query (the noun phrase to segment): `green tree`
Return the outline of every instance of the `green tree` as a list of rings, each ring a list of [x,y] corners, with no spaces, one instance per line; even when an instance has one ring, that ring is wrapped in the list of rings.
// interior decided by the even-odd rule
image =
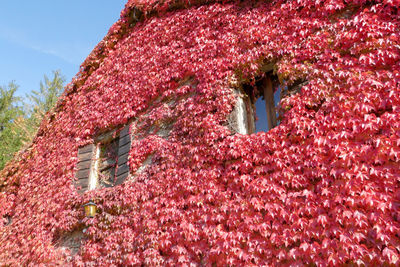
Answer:
[[[14,132],[12,126],[14,122],[18,117],[23,115],[23,111],[19,103],[21,99],[15,96],[15,93],[18,87],[14,82],[10,82],[7,86],[0,86],[0,169],[2,169],[7,161],[11,159],[13,156],[19,149],[22,143],[19,135]]]
[[[51,79],[44,75],[44,80],[40,82],[40,87],[38,91],[33,90],[27,97],[29,104],[23,104],[21,98],[15,97],[15,93],[18,87],[15,83],[11,83],[6,87],[0,87],[0,170],[3,169],[7,161],[11,159],[18,150],[29,145],[35,136],[42,120],[46,113],[50,111],[63,91],[65,79],[59,71],[53,71],[53,75]]]
[[[47,75],[44,75],[44,80],[40,82],[40,87],[38,91],[34,90],[29,94],[27,96],[29,104],[25,106],[25,111],[23,117],[18,117],[15,121],[14,125],[15,131],[21,133],[22,142],[24,146],[29,145],[35,136],[42,120],[47,112],[49,112],[56,102],[59,96],[62,94],[65,81],[65,79],[62,74],[58,71],[53,71],[53,76],[50,80]]]
[[[53,72],[53,76],[50,80],[47,75],[44,75],[44,81],[40,81],[40,87],[39,91],[33,90],[28,97],[33,106],[28,113],[35,133],[41,122],[45,114],[50,111],[57,101],[59,97],[63,91],[65,80],[64,76],[58,70]]]

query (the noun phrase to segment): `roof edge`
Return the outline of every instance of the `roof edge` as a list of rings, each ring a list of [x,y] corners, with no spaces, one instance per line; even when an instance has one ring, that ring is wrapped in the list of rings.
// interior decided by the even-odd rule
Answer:
[[[234,2],[234,0],[128,0],[128,1],[123,10],[121,11],[120,18],[117,22],[113,24],[106,35],[95,47],[81,65],[79,72],[75,75],[70,83],[66,86],[63,94],[60,98],[52,112],[57,112],[61,110],[65,103],[65,98],[77,91],[84,84],[86,80],[101,64],[108,54],[114,50],[114,47],[121,38],[127,33],[129,29],[135,26],[137,22],[175,10],[186,9],[195,6],[200,6],[205,4]]]

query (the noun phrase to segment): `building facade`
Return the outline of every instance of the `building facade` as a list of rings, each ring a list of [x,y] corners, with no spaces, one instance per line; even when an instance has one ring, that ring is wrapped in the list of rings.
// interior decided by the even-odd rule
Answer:
[[[220,1],[202,0],[134,1],[130,0],[107,35],[87,58],[54,109],[46,116],[32,145],[17,155],[0,174],[0,265],[153,266],[190,265],[195,266],[328,265],[363,264],[368,265],[399,264],[400,242],[400,29],[398,1]],[[85,217],[82,207],[90,201],[97,205],[97,214],[92,218]]]

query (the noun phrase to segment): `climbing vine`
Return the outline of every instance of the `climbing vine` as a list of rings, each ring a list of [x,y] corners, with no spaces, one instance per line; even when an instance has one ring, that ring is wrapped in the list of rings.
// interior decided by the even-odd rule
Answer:
[[[399,0],[367,1],[362,0],[298,1],[215,1],[143,0],[128,2],[118,21],[82,65],[79,73],[67,87],[55,110],[47,115],[32,146],[18,155],[0,174],[0,265],[72,264],[82,266],[89,264],[105,266],[120,265],[167,265],[188,264],[230,266],[312,264],[320,266],[351,264],[365,265],[400,264],[400,41]],[[265,64],[274,64],[277,77],[290,83],[300,79],[308,81],[299,92],[282,100],[280,106],[283,117],[281,124],[270,131],[247,135],[231,133],[226,121],[236,102],[232,89],[259,76]],[[92,143],[95,136],[111,128],[119,128],[132,120],[131,133],[133,137],[129,162],[132,178],[119,186],[78,194],[74,184],[78,147]],[[70,252],[59,246],[59,239],[83,226],[86,230],[79,252],[71,258]],[[93,219],[85,219],[81,206],[91,198],[99,205],[99,214]],[[168,137],[156,135],[163,126],[170,125]],[[141,11],[141,19],[132,20],[132,10]],[[152,162],[139,173],[142,162],[150,158]]]

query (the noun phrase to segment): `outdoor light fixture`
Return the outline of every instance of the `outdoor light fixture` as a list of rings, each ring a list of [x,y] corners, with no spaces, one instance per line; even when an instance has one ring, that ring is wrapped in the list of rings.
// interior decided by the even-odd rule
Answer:
[[[97,210],[97,206],[93,201],[89,201],[89,202],[84,205],[83,205],[85,212],[86,217],[91,218],[93,218],[96,214]]]

